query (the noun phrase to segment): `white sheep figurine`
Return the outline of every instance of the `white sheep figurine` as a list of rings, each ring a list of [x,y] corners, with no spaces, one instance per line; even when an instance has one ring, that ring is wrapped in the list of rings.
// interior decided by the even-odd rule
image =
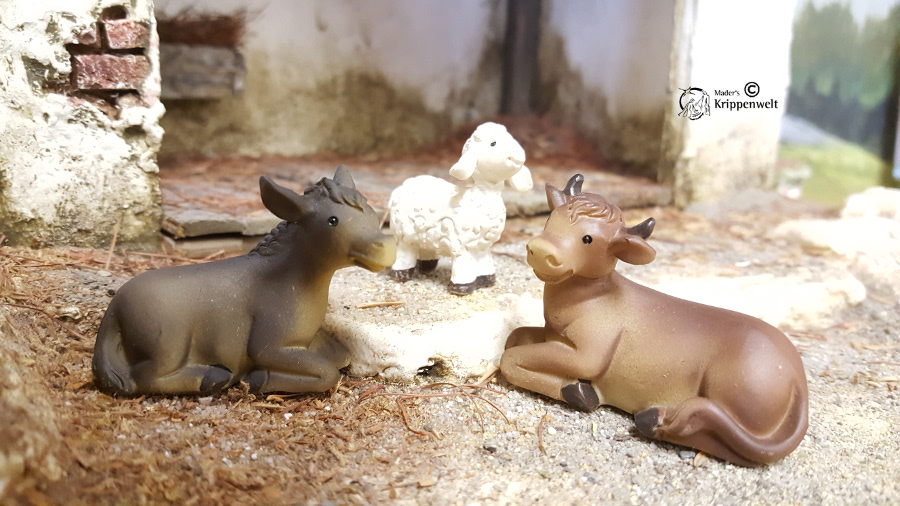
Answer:
[[[503,125],[489,122],[479,126],[465,143],[460,159],[449,170],[450,175],[462,181],[473,180],[473,185],[456,184],[431,176],[421,176],[410,178],[392,192],[389,203],[391,228],[398,243],[397,256],[390,272],[392,278],[401,282],[409,280],[416,269],[424,273],[434,270],[440,256],[449,256],[452,263],[450,293],[457,295],[469,294],[480,288],[493,285],[495,281],[495,269],[491,254],[491,246],[499,239],[504,228],[506,211],[501,192],[507,179],[513,189],[522,192],[530,191],[533,185],[530,170],[524,165],[525,151]]]

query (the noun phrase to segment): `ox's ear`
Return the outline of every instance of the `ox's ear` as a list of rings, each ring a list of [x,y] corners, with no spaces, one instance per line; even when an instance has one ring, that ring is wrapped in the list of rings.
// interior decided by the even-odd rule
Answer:
[[[260,194],[264,205],[268,209],[275,215],[281,219],[294,222],[298,221],[305,211],[303,197],[289,189],[282,187],[266,176],[260,176]]]
[[[550,211],[552,211],[557,207],[565,203],[565,197],[564,193],[548,183],[545,186],[546,194]]]
[[[347,166],[342,164],[337,168],[333,178],[334,182],[341,186],[356,189],[355,184],[353,180],[349,170]]]
[[[529,169],[524,165],[522,165],[518,172],[509,179],[510,186],[515,190],[519,192],[525,192],[530,191],[533,187],[533,180]]]
[[[650,263],[655,259],[656,251],[642,238],[636,235],[626,234],[621,234],[611,242],[609,249],[617,258],[627,263],[635,265],[642,265]]]

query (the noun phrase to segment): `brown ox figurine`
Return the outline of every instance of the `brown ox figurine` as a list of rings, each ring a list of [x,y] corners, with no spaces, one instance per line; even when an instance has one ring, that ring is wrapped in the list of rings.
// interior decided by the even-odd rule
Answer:
[[[562,192],[547,184],[547,195],[552,212],[542,234],[527,244],[527,261],[545,285],[544,302],[545,327],[520,327],[510,334],[499,367],[510,383],[589,410],[605,403],[634,414],[636,427],[644,436],[695,448],[740,465],[750,466],[777,461],[796,448],[806,432],[808,421],[808,393],[804,368],[798,352],[782,332],[760,320],[739,313],[674,298],[628,280],[614,270],[618,259],[638,266],[655,260],[655,250],[645,241],[654,226],[652,219],[632,228],[626,228],[620,210],[598,195],[580,192],[583,176],[575,175]]]
[[[339,368],[348,365],[349,354],[344,346],[330,338],[316,335],[325,317],[330,281],[336,269],[356,265],[377,272],[395,262],[395,240],[381,232],[381,219],[356,189],[347,168],[341,165],[332,179],[324,178],[300,195],[263,176],[259,182],[264,205],[283,221],[247,255],[214,262],[148,271],[127,282],[114,296],[100,326],[93,357],[93,371],[99,388],[114,394],[212,394],[242,380],[248,382],[254,391],[308,392],[329,390],[340,380]]]

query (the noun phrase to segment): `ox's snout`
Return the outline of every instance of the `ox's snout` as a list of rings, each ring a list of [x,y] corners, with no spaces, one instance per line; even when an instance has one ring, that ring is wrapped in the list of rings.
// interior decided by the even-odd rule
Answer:
[[[541,237],[537,237],[528,242],[526,246],[527,250],[527,261],[534,271],[537,277],[542,281],[549,283],[556,283],[564,280],[572,276],[573,270],[565,265],[559,253],[558,249],[549,241]]]

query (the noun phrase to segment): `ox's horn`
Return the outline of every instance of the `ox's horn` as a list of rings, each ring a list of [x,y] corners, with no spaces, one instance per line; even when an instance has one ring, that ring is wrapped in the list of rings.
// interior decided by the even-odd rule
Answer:
[[[655,219],[651,217],[644,221],[638,224],[628,228],[626,228],[626,232],[631,235],[636,235],[644,239],[648,239],[654,229],[655,225]]]
[[[580,174],[574,174],[568,181],[563,191],[567,196],[574,196],[580,194],[582,190],[582,185],[584,181],[584,177]]]

